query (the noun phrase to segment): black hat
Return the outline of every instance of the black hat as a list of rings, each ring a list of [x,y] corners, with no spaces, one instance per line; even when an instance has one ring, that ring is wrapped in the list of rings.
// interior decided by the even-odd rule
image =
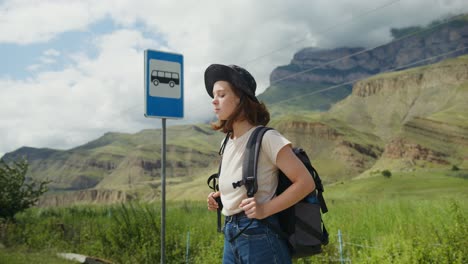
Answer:
[[[213,86],[216,82],[221,80],[226,81],[232,84],[236,89],[240,89],[255,102],[259,102],[255,95],[256,86],[256,82],[252,75],[248,71],[241,67],[235,65],[231,65],[211,64],[206,70],[204,75],[205,85],[209,96],[213,98]]]

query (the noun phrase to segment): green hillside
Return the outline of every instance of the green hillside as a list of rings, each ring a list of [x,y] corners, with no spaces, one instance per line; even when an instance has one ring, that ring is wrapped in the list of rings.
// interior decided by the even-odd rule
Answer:
[[[329,109],[332,104],[343,99],[351,90],[351,85],[344,85],[328,91],[321,91],[333,86],[333,84],[319,83],[304,84],[291,82],[282,82],[279,84],[270,86],[266,91],[258,96],[259,100],[265,102],[268,106],[273,117],[282,115],[285,113],[319,111],[324,111]]]
[[[361,186],[358,192],[372,192],[377,195],[391,195],[398,188],[412,185],[416,189],[423,186],[417,183],[430,184],[427,191],[418,191],[422,196],[446,185],[445,181],[461,183],[453,185],[457,191],[451,189],[443,190],[458,195],[466,188],[466,177],[446,177],[451,174],[450,169],[454,165],[466,169],[468,134],[466,91],[468,80],[468,56],[462,56],[456,59],[451,59],[432,65],[392,73],[382,74],[361,82],[354,86],[353,93],[326,113],[315,112],[287,114],[274,118],[270,124],[289,138],[295,145],[303,147],[308,153],[321,175],[325,183],[334,183],[330,188],[340,188],[340,182],[346,182],[353,186]],[[196,197],[202,196],[203,192],[196,188],[197,184],[205,186],[204,175],[186,183],[182,183],[172,187],[178,199],[184,199],[183,190],[190,189],[196,193]],[[375,184],[384,184],[384,177],[371,177],[386,169],[393,171],[392,183],[396,184],[394,189],[384,185],[374,190]],[[359,96],[361,87],[372,87],[373,85],[381,91]],[[373,180],[348,181],[360,175]],[[398,140],[403,140],[404,144],[397,145]],[[429,181],[429,177],[434,177],[435,181]]]
[[[282,108],[283,114],[274,115],[270,125],[286,136],[295,145],[305,149],[320,173],[324,183],[328,184],[373,176],[376,172],[389,169],[394,173],[432,169],[450,169],[453,165],[466,170],[468,158],[468,127],[467,118],[468,56],[462,56],[431,65],[378,75],[355,84],[351,94],[326,112],[299,111],[289,112]],[[102,196],[110,197],[109,190],[124,191],[132,197],[151,201],[159,198],[160,192],[161,152],[161,130],[144,130],[136,134],[108,133],[93,141],[69,150],[34,149],[26,147],[5,155],[6,161],[26,155],[30,164],[28,176],[38,179],[50,179],[52,192],[91,190],[107,190]],[[212,131],[208,124],[169,126],[167,133],[167,164],[166,171],[168,184],[173,191],[169,195],[170,199],[184,199],[194,197],[204,197],[207,177],[217,170],[219,158],[217,152],[224,134]],[[77,195],[78,201],[83,193],[66,192],[71,195]],[[275,110],[275,104],[266,105]],[[124,197],[120,193],[115,197]]]
[[[373,177],[341,182],[326,186],[326,198],[329,200],[371,200],[376,201],[390,199],[406,199],[423,201],[424,200],[456,199],[465,202],[468,198],[467,188],[468,190],[468,170],[454,171],[448,168],[445,169],[429,170],[418,170],[407,172],[393,172],[391,177],[387,178],[380,173],[375,173]]]
[[[391,143],[400,140],[407,148],[410,144],[417,145],[421,151],[429,152],[441,159],[440,164],[449,163],[462,164],[466,158],[467,154],[466,150],[468,136],[467,107],[466,101],[467,95],[468,75],[465,71],[468,67],[468,56],[462,56],[455,59],[451,59],[435,64],[376,76],[359,82],[354,86],[352,95],[335,105],[327,114],[345,122],[357,130],[371,132],[385,141],[387,150],[394,148]],[[397,153],[387,153],[394,157]]]
[[[65,151],[59,151],[43,149],[23,148],[4,156],[4,160],[12,160],[24,156],[28,159],[30,165],[29,176],[39,179],[49,179],[53,181],[50,186],[52,190],[76,190],[96,187],[101,188],[110,188],[125,189],[132,188],[142,182],[151,182],[160,176],[161,158],[161,130],[144,130],[136,134],[108,133],[97,139],[81,146]],[[187,125],[170,127],[167,132],[167,171],[171,178],[183,176],[191,176],[199,170],[214,164],[214,159],[217,155],[214,147],[221,141],[222,135],[214,132],[206,125]]]

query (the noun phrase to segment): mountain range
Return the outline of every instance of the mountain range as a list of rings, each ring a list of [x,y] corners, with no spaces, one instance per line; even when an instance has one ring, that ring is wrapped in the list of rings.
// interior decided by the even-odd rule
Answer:
[[[305,48],[296,53],[289,64],[275,68],[270,76],[270,87],[258,97],[269,104],[271,109],[275,115],[281,115],[286,108],[291,111],[306,110],[328,110],[332,105],[348,96],[351,92],[353,84],[357,81],[380,73],[399,70],[434,63],[445,59],[459,56],[467,53],[468,39],[468,15],[460,15],[447,19],[433,21],[428,26],[415,26],[398,29],[391,29],[392,41],[373,47],[341,47],[333,49]]]
[[[295,144],[306,150],[325,183],[334,183],[360,177],[370,177],[384,170],[427,170],[452,167],[466,168],[468,163],[468,58],[466,54],[468,45],[468,16],[462,16],[455,20],[442,22],[425,27],[391,30],[396,40],[375,49],[355,48],[341,48],[330,50],[304,49],[295,54],[290,64],[276,68],[271,75],[271,85],[259,98],[270,108],[273,118],[269,125],[277,129]],[[49,193],[40,203],[44,205],[54,205],[74,203],[78,201],[106,202],[139,199],[150,201],[158,198],[160,193],[161,143],[161,130],[144,130],[134,134],[116,133],[110,132],[95,140],[69,150],[23,147],[4,156],[6,161],[26,157],[30,165],[28,177],[41,180],[48,179],[52,180]],[[208,190],[205,179],[217,169],[219,159],[217,151],[224,134],[211,130],[207,123],[169,127],[167,133],[167,164],[168,186],[171,190],[169,199],[204,199]]]

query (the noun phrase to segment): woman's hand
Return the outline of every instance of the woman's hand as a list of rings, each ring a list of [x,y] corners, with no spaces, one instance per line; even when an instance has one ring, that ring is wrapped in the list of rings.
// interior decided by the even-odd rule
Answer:
[[[208,196],[207,202],[208,206],[208,210],[213,211],[217,210],[219,207],[219,206],[215,199],[216,198],[220,197],[220,193],[219,191],[217,192],[211,192]]]
[[[263,209],[264,208],[262,204],[258,204],[255,199],[254,197],[250,198],[247,198],[241,201],[239,207],[243,209],[245,213],[248,218],[262,219],[267,217]]]

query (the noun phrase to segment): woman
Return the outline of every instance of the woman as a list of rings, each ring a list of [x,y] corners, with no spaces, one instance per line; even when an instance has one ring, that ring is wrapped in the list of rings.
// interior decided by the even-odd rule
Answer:
[[[223,263],[291,263],[291,259],[286,241],[258,219],[264,219],[274,225],[278,225],[278,220],[275,214],[291,206],[301,200],[316,187],[310,174],[303,164],[294,154],[290,142],[275,130],[268,130],[263,138],[258,164],[258,190],[254,197],[248,199],[245,188],[234,188],[232,183],[242,180],[242,164],[247,142],[251,134],[257,126],[266,125],[270,118],[269,113],[264,104],[259,102],[255,96],[256,82],[249,72],[239,66],[214,64],[208,67],[205,72],[205,84],[208,94],[213,98],[212,102],[218,121],[212,124],[213,129],[221,131],[230,135],[224,149],[221,171],[219,178],[219,192],[213,192],[208,195],[208,209],[215,212],[219,206],[214,198],[220,197],[223,205],[222,213],[225,214]],[[291,186],[279,196],[275,196],[278,179],[278,170],[282,170],[292,182]],[[242,234],[233,240],[245,226],[249,226]]]

